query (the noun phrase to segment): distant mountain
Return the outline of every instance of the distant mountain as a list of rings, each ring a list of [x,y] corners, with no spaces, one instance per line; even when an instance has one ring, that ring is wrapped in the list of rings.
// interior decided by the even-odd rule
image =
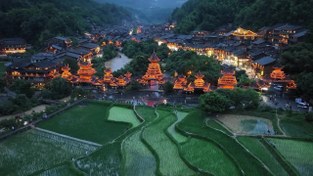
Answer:
[[[104,2],[116,4],[125,7],[130,8],[133,13],[142,21],[149,23],[162,23],[167,21],[170,17],[172,12],[175,8],[179,7],[188,0],[95,0],[98,2]]]
[[[1,0],[0,7],[0,19],[1,23],[6,25],[0,25],[0,37],[22,37],[33,43],[36,42],[40,43],[51,37],[58,35],[73,35],[80,34],[92,28],[92,26],[98,25],[102,26],[106,25],[119,23],[125,20],[131,20],[131,14],[126,10],[113,4],[100,4],[92,0],[14,0]]]
[[[177,21],[177,32],[183,33],[187,33],[193,30],[199,29],[200,30],[213,30],[225,24],[229,23],[255,29],[258,28],[279,23],[291,23],[309,26],[313,27],[313,12],[311,9],[313,6],[313,0],[189,0],[180,8],[175,10],[172,15],[172,19]]]
[[[153,8],[157,8],[172,9],[180,6],[188,0],[97,0],[95,1],[101,2],[105,2],[117,4],[123,6],[129,7],[135,9],[140,9]]]

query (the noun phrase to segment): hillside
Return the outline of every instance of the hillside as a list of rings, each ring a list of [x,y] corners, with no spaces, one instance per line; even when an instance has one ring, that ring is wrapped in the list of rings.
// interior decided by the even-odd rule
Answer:
[[[179,6],[183,4],[186,0],[147,0],[97,0],[95,1],[101,2],[105,2],[117,4],[123,6],[129,7],[134,9],[138,9],[155,8],[174,8]]]
[[[173,10],[178,7],[180,7],[183,3],[187,1],[188,0],[96,0],[97,2],[106,3],[110,3],[118,5],[125,7],[130,11],[133,13],[136,18],[140,23],[155,24],[167,22],[169,19]]]
[[[291,23],[305,25],[311,27],[313,23],[313,13],[310,8],[313,6],[313,1],[309,0],[274,0],[276,1],[268,0],[190,0],[180,8],[175,10],[172,15],[172,19],[178,21],[177,32],[186,33],[196,29],[203,30],[213,30],[225,24],[230,23],[254,29],[279,23]]]
[[[4,25],[0,25],[0,37],[22,37],[31,42],[37,42],[39,43],[55,35],[72,35],[79,34],[91,28],[92,25],[105,25],[118,23],[125,19],[130,19],[129,12],[122,8],[111,4],[99,4],[91,0],[43,0],[39,1],[35,0],[1,0],[0,7],[0,20]]]

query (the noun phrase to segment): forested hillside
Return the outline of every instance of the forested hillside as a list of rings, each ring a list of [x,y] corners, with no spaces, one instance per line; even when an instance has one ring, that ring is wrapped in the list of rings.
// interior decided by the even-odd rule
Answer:
[[[254,29],[279,23],[291,23],[309,26],[312,27],[313,21],[313,12],[311,9],[313,6],[313,0],[235,0],[190,0],[180,8],[175,10],[172,15],[172,19],[178,21],[177,32],[186,33],[196,29],[205,30],[213,30],[225,24],[230,23]]]
[[[122,8],[109,4],[99,4],[91,0],[13,0],[1,0],[0,7],[0,20],[2,24],[0,27],[0,37],[22,37],[31,42],[39,42],[56,35],[72,35],[83,32],[91,28],[91,24],[102,25],[117,23],[122,21],[122,19],[131,18],[128,12]]]

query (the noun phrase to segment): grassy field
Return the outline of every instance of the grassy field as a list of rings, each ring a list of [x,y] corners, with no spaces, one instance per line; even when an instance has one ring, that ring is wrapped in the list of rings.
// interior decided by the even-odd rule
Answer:
[[[232,157],[238,164],[241,169],[248,175],[271,175],[262,165],[262,164],[243,148],[234,138],[227,135],[219,131],[212,128],[207,127],[204,121],[206,114],[199,110],[192,112],[180,123],[176,126],[187,133],[191,133],[195,135],[203,137],[214,142],[224,149],[224,152],[228,152]]]
[[[130,137],[126,139],[122,146],[125,156],[125,161],[124,165],[125,175],[130,176],[154,176],[157,168],[156,160],[152,153],[149,150],[141,140],[140,136],[142,131],[138,131]]]
[[[271,152],[267,150],[267,149],[262,143],[260,140],[261,139],[246,137],[239,137],[238,140],[250,151],[257,157],[270,169],[273,174],[283,176],[288,174],[284,169],[282,166],[275,158],[271,153]]]
[[[294,140],[279,139],[275,139],[271,138],[273,139],[268,139],[275,147],[298,171],[302,176],[308,176],[313,175],[313,143],[311,142],[298,141]]]
[[[45,170],[55,166],[66,161],[70,161],[72,158],[77,158],[85,155],[87,149],[66,139],[61,140],[60,138],[56,139],[43,136],[39,135],[37,131],[33,130],[29,130],[29,131],[16,135],[0,143],[0,175],[13,176],[28,175],[40,170]]]
[[[222,123],[212,118],[208,118],[204,120],[206,121],[205,122],[207,126],[217,130],[219,130],[229,135],[234,135],[230,132],[231,131],[225,128],[227,127],[224,127]]]
[[[223,176],[231,176],[229,175],[235,176],[240,175],[240,172],[237,167],[236,167],[234,162],[219,148],[215,145],[209,142],[203,140],[192,138],[191,140],[181,145],[182,154],[190,163],[198,168],[214,175]]]
[[[280,123],[282,129],[285,131],[286,135],[293,137],[312,138],[313,136],[313,123],[309,123],[305,121],[304,116],[303,114],[293,114],[291,115],[285,115],[282,119]]]
[[[92,103],[88,103],[85,105],[78,105],[50,119],[39,124],[38,127],[42,128],[59,133],[86,140],[102,144],[104,144],[111,141],[120,135],[128,129],[131,128],[131,124],[123,123],[111,122],[107,120],[110,106],[109,104],[100,102],[94,102]]]
[[[137,105],[136,110],[140,116],[146,120],[147,121],[151,121],[155,119],[156,117],[155,111],[154,109],[149,107],[138,106]]]
[[[70,176],[82,176],[86,175],[84,173],[80,171],[75,168],[72,163],[67,162],[67,163],[54,167],[44,171],[40,171],[37,173],[32,174],[31,176],[55,176],[59,175]]]
[[[121,143],[119,142],[113,142],[115,143],[111,143],[104,146],[100,149],[88,156],[77,161],[76,162],[76,166],[81,170],[88,174],[93,176],[112,175],[120,175],[121,163],[121,153],[120,149],[121,147]]]
[[[141,123],[138,119],[133,111],[133,110],[125,108],[117,107],[115,106],[110,109],[108,120],[112,121],[123,122],[129,123],[132,124],[133,127],[136,127],[140,125]]]
[[[179,143],[185,142],[188,138],[187,137],[182,135],[181,133],[177,132],[175,128],[176,124],[182,121],[188,114],[188,113],[178,111],[176,114],[177,119],[178,120],[174,123],[167,129],[170,135]]]
[[[143,139],[148,143],[158,156],[159,160],[159,170],[162,175],[193,175],[194,173],[182,160],[179,155],[178,149],[174,142],[166,135],[164,131],[172,124],[176,121],[176,117],[169,112],[159,111],[160,119],[144,130],[142,135]]]

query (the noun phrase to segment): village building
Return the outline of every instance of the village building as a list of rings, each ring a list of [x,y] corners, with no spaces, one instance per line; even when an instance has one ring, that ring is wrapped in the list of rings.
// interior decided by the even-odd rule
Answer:
[[[35,86],[43,87],[46,82],[50,80],[59,76],[59,72],[61,65],[53,60],[47,60],[40,62],[36,62],[32,63],[30,58],[22,59],[17,58],[19,59],[13,59],[11,64],[7,67],[7,74],[8,79],[20,79],[27,80],[31,81]]]
[[[258,34],[250,30],[248,30],[240,27],[238,28],[237,29],[226,34],[225,35],[226,37],[230,36],[234,37],[239,40],[254,40],[258,38],[259,37]]]
[[[150,63],[148,66],[148,68],[144,76],[140,79],[139,78],[139,83],[145,85],[150,85],[163,84],[165,83],[164,78],[164,76],[161,70],[161,68],[159,62],[160,62],[160,58],[157,56],[155,52],[154,52],[149,59]]]
[[[218,79],[218,88],[223,89],[229,89],[231,90],[235,88],[237,84],[237,80],[235,76],[235,71],[222,71],[222,77]]]
[[[27,48],[27,44],[25,40],[21,38],[7,38],[5,39],[1,39],[0,42],[0,53],[3,54],[7,55],[14,54],[22,54],[26,52]]]
[[[303,41],[304,37],[308,34],[308,30],[301,26],[289,24],[284,24],[280,25],[277,25],[272,28],[269,32],[267,37],[270,42],[277,46],[283,46],[288,45],[294,43]]]
[[[71,39],[67,37],[63,37],[59,36],[57,37],[55,37],[47,41],[47,51],[52,53],[56,54],[63,51],[72,46],[72,42],[73,43]]]
[[[182,75],[179,75],[176,80],[175,80],[173,89],[176,90],[184,90],[184,89],[187,85],[187,81],[186,76]]]

